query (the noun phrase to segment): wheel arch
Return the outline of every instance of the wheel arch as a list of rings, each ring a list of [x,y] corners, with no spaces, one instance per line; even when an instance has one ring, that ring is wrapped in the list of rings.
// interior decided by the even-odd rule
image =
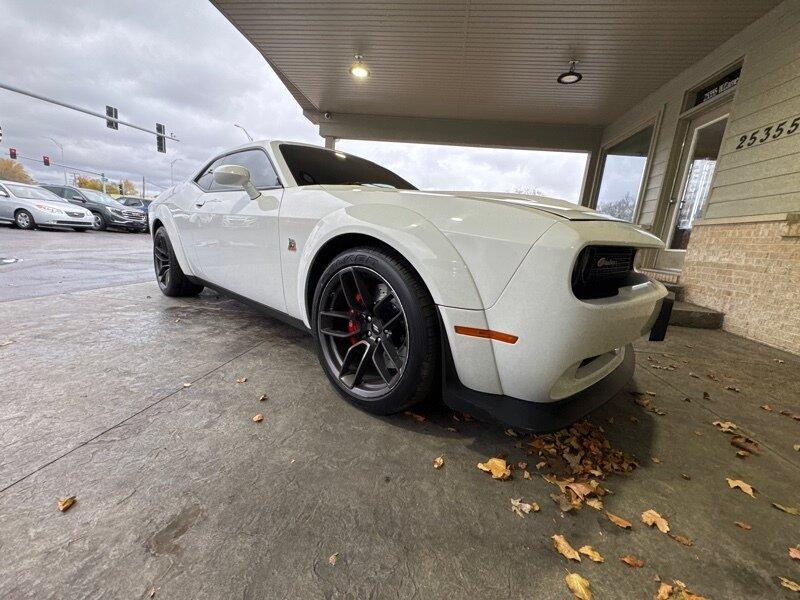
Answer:
[[[444,234],[417,213],[401,207],[363,206],[352,207],[330,219],[321,221],[309,237],[299,265],[298,298],[302,317],[310,324],[313,295],[322,272],[335,256],[348,249],[363,246],[379,249],[403,260],[419,278],[436,304],[483,310],[481,299],[470,272],[461,256]]]
[[[189,276],[195,276],[183,246],[183,241],[180,236],[172,215],[167,207],[161,205],[152,213],[152,221],[150,225],[151,236],[154,236],[158,229],[165,228],[174,252],[182,271]]]

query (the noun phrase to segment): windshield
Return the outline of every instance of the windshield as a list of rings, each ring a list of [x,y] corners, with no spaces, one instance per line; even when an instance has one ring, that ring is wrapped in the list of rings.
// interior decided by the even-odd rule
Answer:
[[[362,185],[373,185],[398,189],[415,190],[414,186],[394,173],[370,161],[342,152],[315,147],[290,144],[280,144],[280,150],[297,184],[301,186],[321,184]]]
[[[110,196],[99,191],[81,188],[81,192],[88,198],[93,201],[101,203],[111,207],[118,208],[123,205]]]
[[[63,199],[51,192],[42,188],[25,186],[20,185],[6,184],[6,186],[14,196],[21,198],[39,200],[44,200],[54,202],[67,202]]]

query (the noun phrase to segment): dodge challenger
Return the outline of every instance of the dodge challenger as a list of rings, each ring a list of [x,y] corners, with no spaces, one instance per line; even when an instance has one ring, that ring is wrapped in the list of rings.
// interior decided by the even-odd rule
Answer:
[[[376,163],[342,152],[288,141],[253,142],[215,156],[190,179],[165,191],[149,207],[156,279],[164,295],[195,296],[206,286],[256,305],[272,315],[311,331],[321,366],[337,393],[357,406],[379,415],[403,411],[439,390],[448,406],[487,419],[536,432],[564,427],[613,397],[632,376],[635,360],[631,342],[644,335],[663,340],[672,304],[665,287],[637,270],[637,251],[660,248],[661,240],[631,224],[561,200],[516,194],[457,191],[424,191]]]

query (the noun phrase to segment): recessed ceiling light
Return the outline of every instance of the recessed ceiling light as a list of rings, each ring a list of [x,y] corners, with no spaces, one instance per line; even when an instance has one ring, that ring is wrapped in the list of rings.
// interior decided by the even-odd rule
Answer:
[[[579,61],[577,60],[570,60],[569,62],[570,66],[569,71],[563,73],[559,75],[557,79],[558,83],[567,85],[576,83],[582,80],[582,74],[574,70]]]
[[[351,75],[358,79],[363,79],[367,78],[370,74],[370,72],[366,66],[362,62],[364,57],[361,55],[355,55],[355,63],[350,67],[349,71]]]

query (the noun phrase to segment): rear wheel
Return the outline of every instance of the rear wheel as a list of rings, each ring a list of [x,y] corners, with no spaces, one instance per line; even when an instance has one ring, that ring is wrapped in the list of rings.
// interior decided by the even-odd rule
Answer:
[[[31,230],[36,228],[36,224],[34,219],[32,215],[28,211],[23,209],[20,209],[15,212],[15,223],[18,228],[25,230]]]
[[[437,326],[433,301],[421,281],[406,263],[384,252],[370,248],[357,248],[340,254],[324,271],[315,291],[312,314],[315,343],[319,360],[336,390],[345,398],[361,408],[376,414],[388,414],[401,411],[424,399],[430,392],[435,376],[438,355]]]
[[[159,227],[154,236],[154,267],[158,284],[162,292],[167,296],[193,296],[199,294],[205,286],[191,282],[183,272],[177,260],[165,227]]]

